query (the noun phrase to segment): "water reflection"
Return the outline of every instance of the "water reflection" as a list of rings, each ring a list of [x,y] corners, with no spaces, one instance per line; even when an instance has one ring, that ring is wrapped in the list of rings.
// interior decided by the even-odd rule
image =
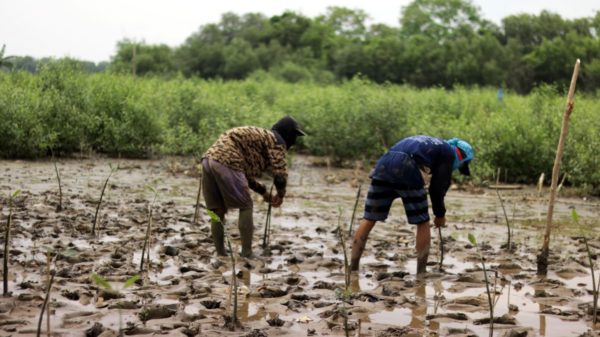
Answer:
[[[546,317],[544,314],[540,314],[539,317],[539,332],[540,336],[546,336]],[[541,304],[539,304],[539,312],[541,312],[545,309],[549,307],[548,306]]]
[[[427,312],[426,289],[425,282],[420,282],[415,288],[415,304],[411,310],[412,316],[411,320],[409,324],[411,327],[422,331],[425,327],[425,323]]]
[[[238,314],[241,321],[257,321],[262,319],[266,317],[266,313],[263,306],[258,303],[254,303],[251,297],[247,296],[246,292],[245,290],[238,293]],[[261,279],[265,279],[264,276],[251,273],[248,269],[243,269],[241,272],[241,278],[238,278],[238,283],[241,288],[245,288],[248,292],[251,287],[253,281],[256,283]],[[255,280],[252,280],[254,276]]]

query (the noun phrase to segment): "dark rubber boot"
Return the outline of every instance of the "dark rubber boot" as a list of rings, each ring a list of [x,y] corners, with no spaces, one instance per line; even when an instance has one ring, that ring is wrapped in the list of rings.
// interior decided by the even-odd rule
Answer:
[[[254,226],[253,225],[253,211],[252,207],[247,209],[240,209],[239,216],[239,222],[238,224],[242,246],[241,257],[252,257],[252,246]]]
[[[223,226],[221,222],[212,222],[211,220],[211,232],[216,251],[219,256],[227,256],[226,251],[224,245],[224,230]]]

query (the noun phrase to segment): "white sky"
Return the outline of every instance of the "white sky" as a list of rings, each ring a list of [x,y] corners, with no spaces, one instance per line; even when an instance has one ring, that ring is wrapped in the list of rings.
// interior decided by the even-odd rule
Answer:
[[[367,1],[351,0],[222,0],[214,1],[190,0],[105,0],[101,1],[81,0],[0,0],[0,45],[6,44],[6,55],[30,55],[38,58],[48,56],[59,57],[68,56],[97,62],[107,60],[115,53],[117,41],[127,37],[153,44],[164,43],[173,46],[179,45],[203,24],[219,22],[222,13],[230,11],[239,14],[259,12],[269,16],[280,14],[289,9],[310,17],[325,14],[327,6],[339,6],[364,10],[371,18],[370,23],[383,23],[397,27],[401,11],[411,0],[371,0]],[[542,9],[553,11],[565,18],[592,17],[600,8],[600,0],[471,0],[481,8],[483,17],[498,23],[505,16],[520,13],[538,14]]]

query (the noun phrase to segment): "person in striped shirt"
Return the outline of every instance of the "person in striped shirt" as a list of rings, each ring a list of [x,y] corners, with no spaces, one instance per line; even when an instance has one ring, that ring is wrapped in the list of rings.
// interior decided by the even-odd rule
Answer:
[[[455,138],[446,141],[441,139],[420,135],[403,139],[390,148],[378,161],[375,168],[370,176],[371,182],[365,204],[364,216],[355,234],[353,241],[351,261],[351,270],[358,270],[360,258],[364,250],[368,236],[377,221],[384,221],[388,216],[393,200],[401,197],[404,207],[408,222],[417,226],[416,239],[417,267],[417,274],[425,273],[430,245],[430,220],[428,208],[427,192],[425,188],[426,180],[429,180],[429,194],[434,215],[434,226],[439,227],[445,226],[446,220],[445,216],[446,210],[444,202],[445,195],[450,186],[452,172],[458,169],[463,175],[470,175],[469,165],[474,155],[473,148],[466,141]]]

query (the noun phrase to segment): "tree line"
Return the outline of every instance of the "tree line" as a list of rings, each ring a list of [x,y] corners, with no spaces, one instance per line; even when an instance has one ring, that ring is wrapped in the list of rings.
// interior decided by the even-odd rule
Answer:
[[[582,59],[582,73],[578,88],[588,91],[596,91],[600,85],[600,11],[587,18],[566,19],[555,13],[543,11],[538,14],[522,14],[507,16],[498,25],[484,18],[479,9],[468,0],[415,0],[402,9],[398,28],[379,23],[368,24],[368,16],[363,10],[340,7],[329,7],[325,14],[312,18],[290,11],[270,17],[257,13],[239,15],[232,13],[223,14],[220,22],[203,25],[180,45],[176,47],[126,39],[118,42],[116,54],[111,57],[110,63],[92,67],[89,63],[81,65],[90,71],[109,71],[121,73],[132,73],[138,76],[152,75],[171,76],[182,74],[187,77],[216,78],[227,80],[269,75],[289,82],[308,81],[330,83],[359,76],[380,83],[408,84],[417,87],[439,86],[449,88],[456,85],[504,87],[520,93],[527,93],[540,84],[552,84],[560,88],[567,86],[574,62],[577,58]],[[15,68],[30,69],[32,62],[15,62]]]

